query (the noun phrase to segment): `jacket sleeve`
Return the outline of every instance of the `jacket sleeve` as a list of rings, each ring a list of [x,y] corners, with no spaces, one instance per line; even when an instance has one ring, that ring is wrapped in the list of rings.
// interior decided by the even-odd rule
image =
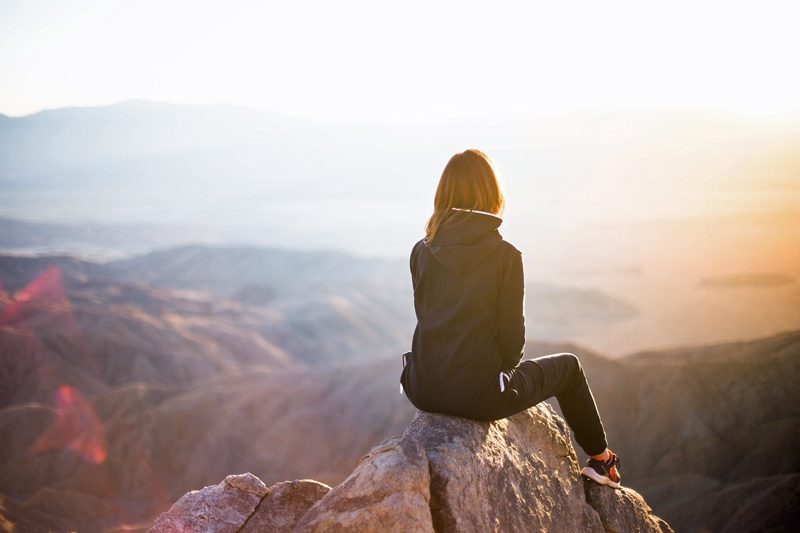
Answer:
[[[409,263],[412,281],[412,287],[415,291],[417,285],[416,276],[416,257],[418,250],[418,243],[412,249],[410,256]]]
[[[504,262],[502,281],[498,298],[498,332],[500,349],[504,364],[509,369],[515,368],[523,357],[525,341],[524,292],[524,278],[522,258],[521,253],[514,248],[511,261]]]

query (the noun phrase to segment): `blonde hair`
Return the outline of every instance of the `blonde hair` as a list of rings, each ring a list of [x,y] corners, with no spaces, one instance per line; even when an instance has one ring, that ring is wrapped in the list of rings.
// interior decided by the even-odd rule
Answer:
[[[434,201],[434,212],[426,224],[425,229],[424,243],[429,245],[440,227],[449,219],[454,212],[453,208],[474,210],[498,215],[502,213],[505,207],[505,201],[492,163],[487,155],[477,149],[469,149],[454,155],[448,162],[440,178]]]

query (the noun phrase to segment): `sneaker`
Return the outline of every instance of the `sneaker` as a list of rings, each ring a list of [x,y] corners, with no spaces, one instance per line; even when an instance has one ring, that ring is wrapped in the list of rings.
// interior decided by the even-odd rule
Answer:
[[[610,452],[611,457],[609,461],[599,460],[590,457],[585,466],[582,470],[581,474],[600,484],[604,484],[616,488],[621,488],[620,481],[620,474],[621,462],[619,457],[612,452]]]

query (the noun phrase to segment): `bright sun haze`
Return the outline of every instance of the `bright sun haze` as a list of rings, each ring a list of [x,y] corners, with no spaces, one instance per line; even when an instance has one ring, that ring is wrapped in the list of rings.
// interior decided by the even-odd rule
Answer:
[[[269,2],[234,0],[225,3],[181,0],[43,2],[4,2],[0,4],[0,113],[16,117],[49,108],[105,105],[132,99],[198,104],[223,103],[253,107],[322,120],[392,121],[607,108],[666,108],[709,107],[760,114],[799,110],[800,76],[795,66],[800,34],[796,29],[800,6],[797,2],[672,2],[665,4],[634,2],[439,2],[305,1]]]

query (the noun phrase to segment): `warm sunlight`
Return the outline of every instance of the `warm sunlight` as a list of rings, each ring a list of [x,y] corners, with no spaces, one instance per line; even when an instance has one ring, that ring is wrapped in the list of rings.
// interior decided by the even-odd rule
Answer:
[[[205,1],[174,0],[45,2],[5,2],[0,5],[0,113],[17,116],[55,107],[105,105],[135,98],[178,103],[221,103],[248,106],[317,119],[383,121],[446,118],[495,114],[544,113],[593,108],[648,108],[713,107],[748,113],[799,111],[800,73],[794,68],[800,37],[796,29],[800,6],[795,2],[762,2],[684,1],[665,4],[634,2],[427,2],[314,1],[278,2],[235,0],[223,4]]]

